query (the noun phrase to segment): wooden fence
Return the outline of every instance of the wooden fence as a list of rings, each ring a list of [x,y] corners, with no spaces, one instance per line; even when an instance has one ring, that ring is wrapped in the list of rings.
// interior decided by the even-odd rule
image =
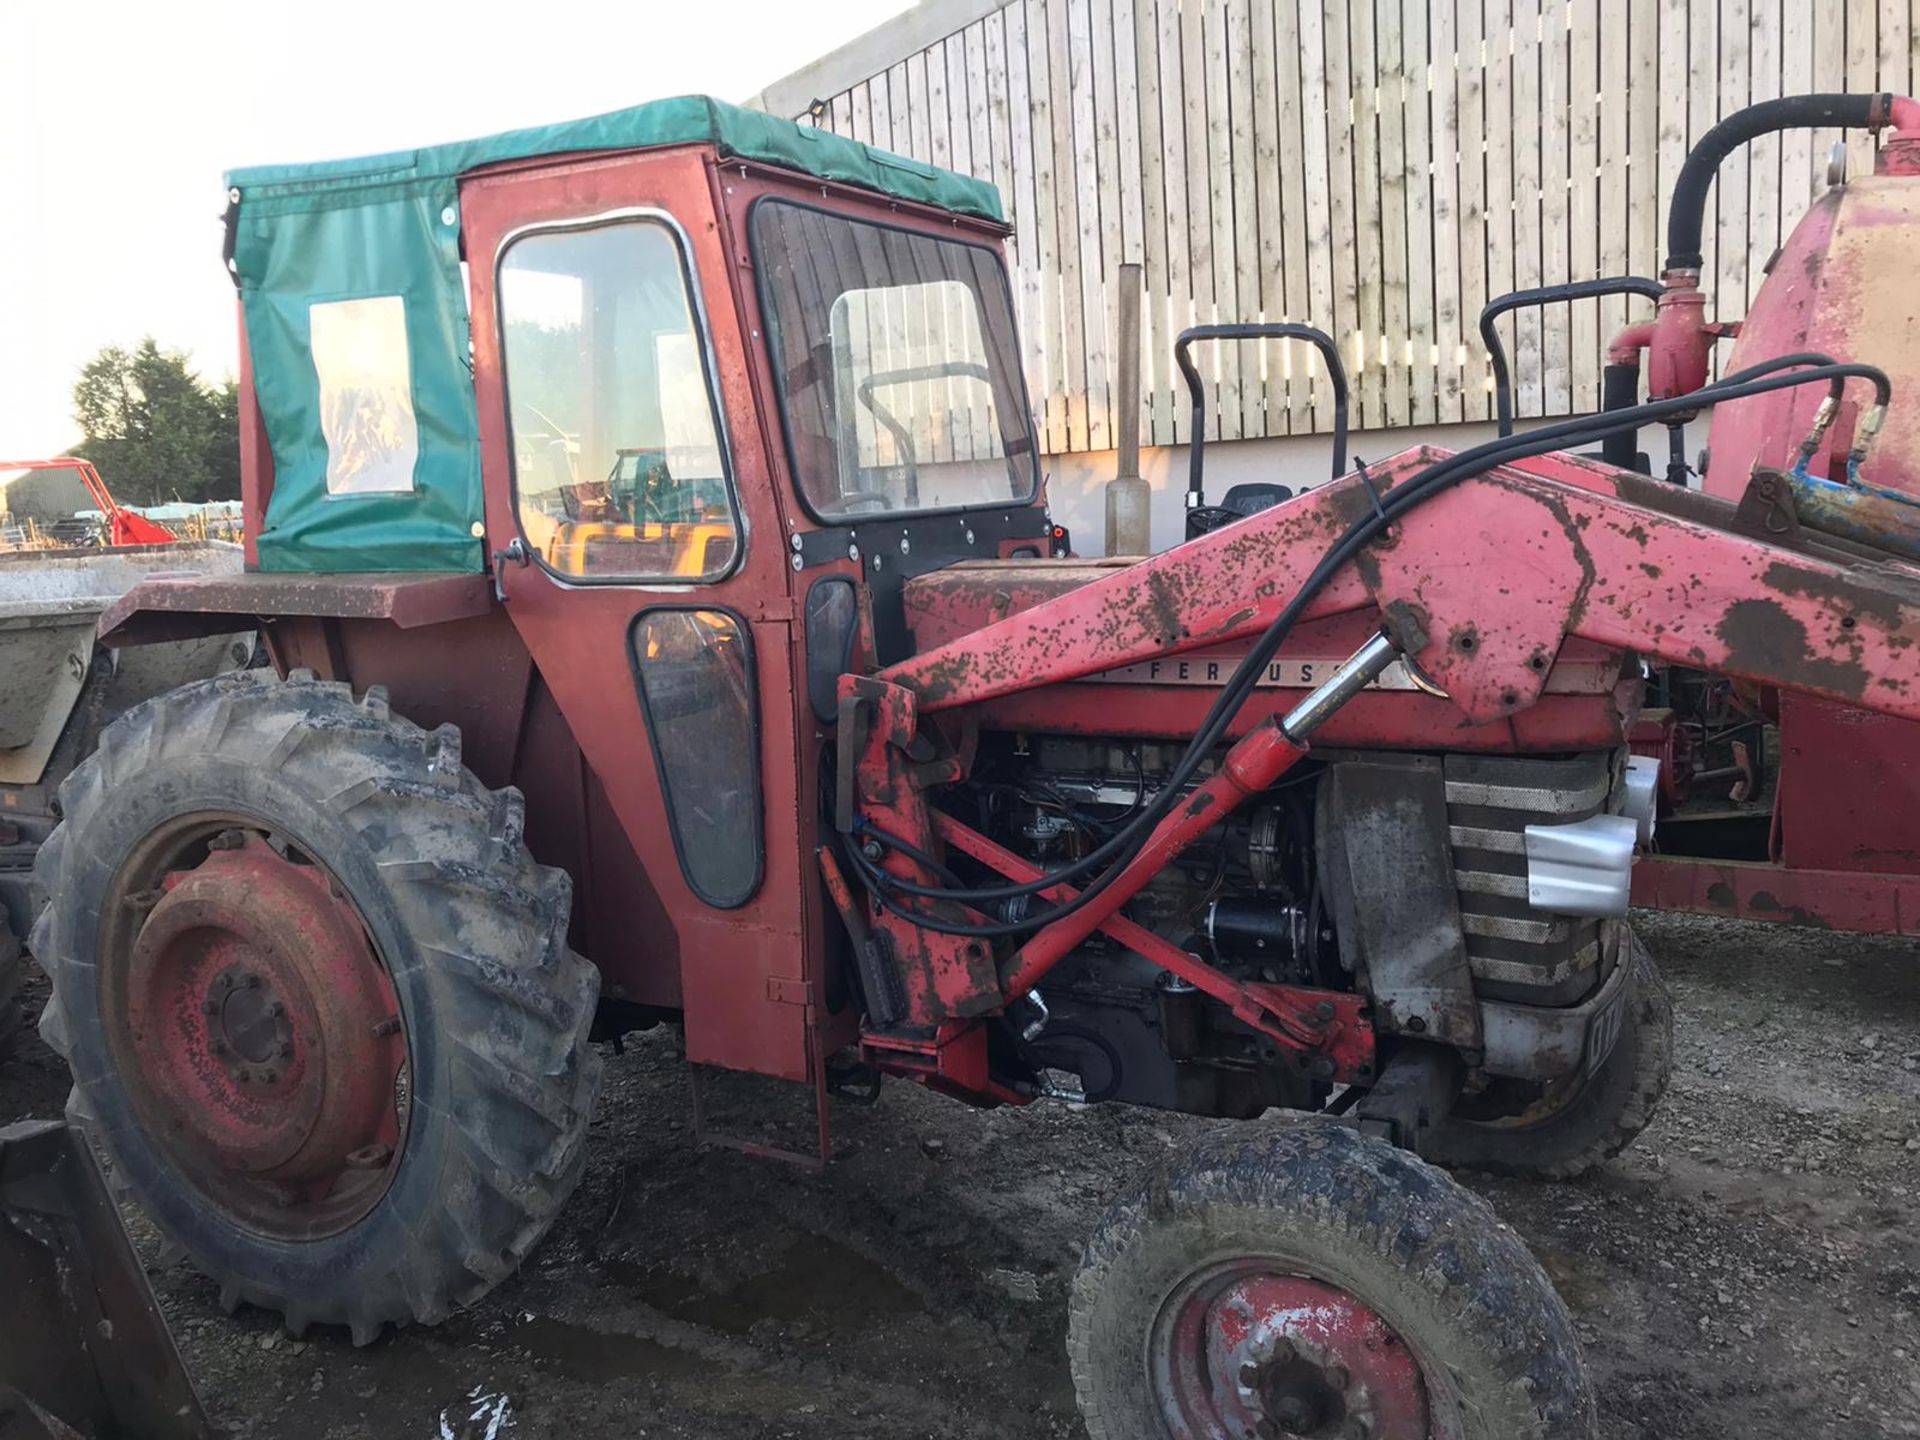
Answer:
[[[1601,275],[1658,275],[1666,194],[1690,143],[1723,115],[1769,96],[1827,90],[1908,92],[1920,47],[1919,0],[1017,0],[827,97],[813,122],[868,143],[996,182],[1015,228],[1012,260],[1041,443],[1052,453],[1113,445],[1115,295],[1122,263],[1144,266],[1142,443],[1184,443],[1191,425],[1169,349],[1188,324],[1243,319],[1306,320],[1337,336],[1354,384],[1354,425],[1365,428],[1487,419],[1491,387],[1475,321],[1486,299],[1513,289]],[[1823,186],[1834,132],[1798,132],[1762,140],[1726,162],[1709,205],[1705,283],[1721,318],[1739,317],[1780,239]],[[1521,415],[1556,415],[1596,409],[1605,340],[1646,305],[1615,298],[1520,314],[1507,321]],[[1278,343],[1219,345],[1208,358],[1210,439],[1307,433],[1330,424],[1327,384],[1307,349]],[[1847,136],[1851,174],[1871,166],[1871,139]]]

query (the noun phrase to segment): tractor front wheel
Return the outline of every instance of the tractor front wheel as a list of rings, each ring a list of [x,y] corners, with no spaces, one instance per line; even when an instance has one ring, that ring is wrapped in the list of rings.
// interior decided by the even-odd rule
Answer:
[[[1620,1003],[1619,1031],[1612,1049],[1599,1065],[1546,1086],[1498,1079],[1477,1094],[1463,1096],[1448,1119],[1425,1140],[1425,1157],[1444,1166],[1526,1178],[1566,1179],[1584,1173],[1624,1152],[1652,1120],[1670,1081],[1673,1046],[1672,1002],[1653,958],[1637,934],[1628,931],[1622,963],[1629,966]]]
[[[1111,1210],[1091,1242],[1071,1295],[1069,1351],[1078,1398],[1091,1440],[1274,1440],[1588,1440],[1594,1427],[1594,1403],[1568,1313],[1536,1261],[1483,1202],[1412,1155],[1334,1124],[1307,1122],[1245,1134],[1226,1131],[1163,1164]]]
[[[488,791],[462,764],[453,727],[429,733],[389,712],[379,689],[356,700],[344,684],[228,674],[160,697],[120,718],[60,789],[64,821],[38,853],[35,876],[48,898],[30,947],[53,983],[40,1031],[74,1071],[69,1113],[111,1159],[115,1179],[220,1287],[222,1305],[277,1309],[296,1334],[312,1323],[343,1324],[364,1344],[390,1322],[434,1322],[509,1275],[548,1227],[578,1179],[600,1060],[586,1042],[597,996],[597,973],[567,948],[570,881],[527,855],[520,793]]]

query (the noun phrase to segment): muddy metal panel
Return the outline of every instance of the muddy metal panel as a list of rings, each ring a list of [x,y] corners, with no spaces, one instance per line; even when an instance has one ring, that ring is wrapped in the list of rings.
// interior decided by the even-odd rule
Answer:
[[[1724,367],[1729,372],[1774,356],[1808,350],[1880,366],[1892,379],[1894,403],[1862,478],[1871,485],[1920,494],[1920,300],[1910,280],[1920,269],[1920,176],[1880,175],[1854,179],[1815,203],[1776,256]],[[1809,385],[1724,406],[1715,410],[1709,434],[1708,492],[1737,500],[1755,463],[1785,467],[1808,430],[1825,390]],[[1840,417],[1809,469],[1836,481],[1844,478],[1844,466],[1831,463],[1850,446],[1857,421],[1871,402],[1871,389],[1857,381],[1849,385]]]
[[[1913,936],[1920,935],[1920,876],[1885,872],[1796,868],[1777,863],[1726,861],[1667,856],[1641,858],[1634,869],[1632,897],[1634,905],[1862,933]]]
[[[1787,693],[1780,698],[1780,760],[1776,799],[1780,861],[1795,868],[1920,874],[1920,724]]]
[[[245,663],[252,647],[243,630],[166,645],[125,665],[110,657],[96,657],[95,625],[103,610],[155,574],[237,574],[242,558],[239,547],[212,542],[65,553],[31,552],[0,556],[0,786],[37,784],[90,679],[110,683],[121,709],[162,690]]]
[[[6,1277],[5,1322],[0,1325],[0,1433],[145,1437],[149,1440],[207,1440],[212,1434],[104,1181],[84,1140],[59,1122],[36,1121],[0,1128],[0,1273]]]

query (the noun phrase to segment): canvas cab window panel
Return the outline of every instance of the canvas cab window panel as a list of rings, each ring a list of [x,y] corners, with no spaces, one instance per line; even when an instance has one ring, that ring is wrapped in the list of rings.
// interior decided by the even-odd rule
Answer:
[[[327,453],[325,484],[329,496],[411,493],[419,454],[419,430],[414,406],[405,303],[400,295],[388,295],[312,303],[309,309],[311,351],[319,387],[319,416]]]

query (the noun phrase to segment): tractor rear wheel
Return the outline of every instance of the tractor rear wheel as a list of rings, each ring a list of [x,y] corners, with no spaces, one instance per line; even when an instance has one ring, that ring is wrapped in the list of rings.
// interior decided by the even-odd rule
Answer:
[[[1652,1120],[1668,1085],[1672,1067],[1673,1017],[1670,997],[1651,955],[1637,934],[1628,933],[1626,963],[1630,964],[1620,1008],[1620,1029],[1611,1053],[1591,1074],[1579,1073],[1547,1087],[1497,1080],[1479,1095],[1464,1096],[1448,1119],[1422,1142],[1425,1157],[1444,1166],[1526,1178],[1566,1179],[1583,1173],[1625,1151]]]
[[[1310,1121],[1248,1133],[1222,1132],[1164,1163],[1113,1208],[1091,1241],[1071,1295],[1069,1351],[1077,1394],[1091,1440],[1273,1440],[1588,1440],[1595,1425],[1593,1399],[1569,1316],[1547,1278],[1518,1238],[1483,1202],[1416,1157],[1337,1125]]]
[[[4,914],[0,911],[0,1061],[7,1059],[16,1047],[23,1022],[20,1000],[20,992],[24,969],[24,962],[21,947]]]
[[[595,970],[567,948],[570,880],[529,858],[518,791],[491,792],[461,766],[457,730],[426,731],[390,713],[377,687],[357,701],[345,685],[240,673],[186,687],[137,707],[104,732],[97,752],[61,785],[64,820],[37,856],[36,879],[48,897],[31,943],[53,986],[40,1031],[75,1074],[69,1113],[110,1158],[116,1180],[218,1285],[228,1310],[244,1302],[280,1311],[295,1334],[311,1323],[342,1324],[366,1344],[389,1322],[435,1322],[509,1275],[550,1225],[579,1177],[600,1064],[587,1039],[599,988]]]

